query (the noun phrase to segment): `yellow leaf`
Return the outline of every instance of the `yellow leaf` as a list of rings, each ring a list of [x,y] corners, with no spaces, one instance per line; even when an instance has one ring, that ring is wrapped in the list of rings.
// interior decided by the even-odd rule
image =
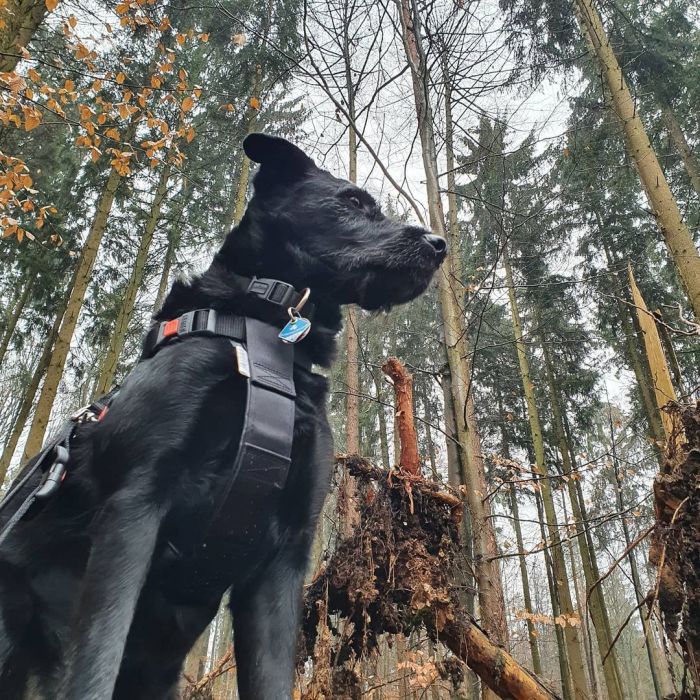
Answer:
[[[53,12],[56,8],[58,4],[58,0],[45,0],[45,2],[47,9],[51,12]]]
[[[35,68],[30,68],[28,71],[28,77],[34,82],[39,82],[41,79],[41,77],[37,70],[33,69]]]
[[[176,36],[176,40],[178,44],[178,45],[182,46],[185,42],[187,37],[183,34],[178,33]]]
[[[123,84],[126,78],[125,73],[121,72],[117,74],[116,78],[116,82],[119,84]]]
[[[181,106],[182,106],[183,111],[188,111],[192,108],[194,104],[194,100],[190,97],[186,97],[183,101]]]
[[[69,92],[72,92],[74,89],[74,82],[69,79],[65,81],[64,85],[64,89]]]
[[[25,116],[25,130],[30,131],[38,126],[42,122],[39,116],[35,114]]]

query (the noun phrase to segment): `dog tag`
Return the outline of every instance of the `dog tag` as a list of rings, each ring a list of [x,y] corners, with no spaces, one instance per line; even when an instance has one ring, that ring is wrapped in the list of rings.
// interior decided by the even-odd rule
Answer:
[[[234,344],[235,353],[236,355],[237,367],[240,374],[245,377],[251,378],[248,354],[245,348],[238,344]]]
[[[311,324],[309,320],[300,316],[294,316],[284,327],[280,332],[278,336],[284,343],[295,343],[303,339],[310,332]]]

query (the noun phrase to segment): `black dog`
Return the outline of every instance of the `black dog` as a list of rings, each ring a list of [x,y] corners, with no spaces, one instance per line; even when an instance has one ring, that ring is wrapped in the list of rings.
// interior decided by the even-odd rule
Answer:
[[[103,420],[82,426],[74,439],[66,482],[32,519],[20,521],[0,549],[0,698],[11,700],[26,696],[80,700],[175,698],[183,659],[212,618],[229,587],[240,697],[246,700],[283,700],[291,697],[303,578],[317,518],[327,491],[332,461],[331,439],[323,408],[328,384],[322,376],[295,365],[296,404],[291,466],[279,505],[259,512],[255,525],[262,534],[253,548],[244,537],[206,538],[206,525],[237,451],[243,422],[244,380],[236,371],[231,344],[224,338],[194,338],[171,343],[133,369]],[[157,319],[168,320],[200,307],[256,318],[281,328],[288,319],[284,309],[248,295],[244,276],[275,278],[310,290],[315,309],[311,334],[299,345],[313,362],[326,368],[332,360],[343,304],[356,303],[366,309],[385,309],[422,294],[445,255],[445,241],[420,228],[387,220],[374,200],[363,190],[320,169],[303,152],[283,139],[255,134],[245,140],[246,155],[262,165],[254,180],[256,190],[240,225],[231,232],[208,270],[189,283],[175,282]]]

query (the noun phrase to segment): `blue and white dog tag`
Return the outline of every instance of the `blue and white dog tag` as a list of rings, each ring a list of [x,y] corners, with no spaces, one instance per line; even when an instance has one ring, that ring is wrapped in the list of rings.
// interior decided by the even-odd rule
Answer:
[[[311,322],[307,319],[300,316],[294,316],[284,327],[277,336],[284,342],[292,344],[302,340],[309,332],[311,328]]]

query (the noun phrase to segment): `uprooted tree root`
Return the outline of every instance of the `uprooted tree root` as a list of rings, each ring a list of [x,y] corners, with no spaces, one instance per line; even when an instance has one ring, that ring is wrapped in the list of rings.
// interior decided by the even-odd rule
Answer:
[[[666,631],[670,639],[679,643],[685,658],[685,667],[689,675],[684,684],[689,692],[700,693],[700,549],[700,404],[693,406],[669,405],[666,410],[674,417],[675,430],[671,437],[662,471],[655,479],[654,490],[656,525],[650,551],[650,560],[658,569],[656,592]]]
[[[301,662],[314,658],[314,676],[303,698],[359,698],[359,682],[352,669],[354,660],[367,657],[377,648],[382,634],[407,636],[422,629],[434,640],[439,640],[459,659],[475,671],[490,688],[503,697],[533,700],[557,698],[556,694],[489,639],[461,607],[453,576],[454,563],[459,550],[458,527],[462,512],[461,498],[435,483],[404,472],[386,472],[355,455],[337,459],[356,478],[364,497],[360,499],[360,525],[351,537],[341,542],[326,565],[307,590],[305,600]],[[460,664],[451,659],[439,665],[438,672],[458,684],[461,677]]]

